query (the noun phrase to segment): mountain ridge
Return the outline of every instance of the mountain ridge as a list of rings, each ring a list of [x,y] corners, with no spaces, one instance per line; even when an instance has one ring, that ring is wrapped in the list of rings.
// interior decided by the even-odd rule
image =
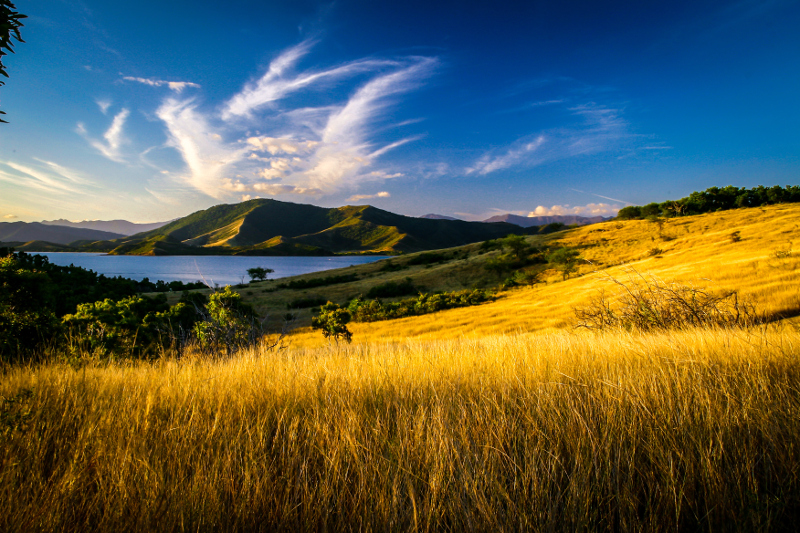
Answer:
[[[87,251],[103,251],[116,255],[182,255],[205,254],[240,255],[323,255],[340,254],[405,253],[435,249],[502,237],[520,230],[519,226],[503,222],[497,223],[469,222],[458,220],[424,219],[396,214],[367,205],[328,208],[267,199],[255,199],[235,204],[222,204],[196,212],[149,231],[85,247]]]

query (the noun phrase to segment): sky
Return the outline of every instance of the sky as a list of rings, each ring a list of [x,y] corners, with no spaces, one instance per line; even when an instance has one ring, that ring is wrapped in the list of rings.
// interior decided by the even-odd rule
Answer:
[[[93,220],[168,221],[214,205],[261,197],[331,207],[366,204],[412,216],[434,213],[478,221],[504,212],[525,215],[613,215],[620,207],[676,199],[713,186],[799,185],[800,176],[800,1],[778,0],[635,2],[545,1],[511,2],[338,0],[333,2],[232,0],[225,3],[201,1],[16,0],[17,9],[28,16],[15,54],[3,58],[10,77],[0,89],[0,107],[9,123],[0,125],[0,221]]]

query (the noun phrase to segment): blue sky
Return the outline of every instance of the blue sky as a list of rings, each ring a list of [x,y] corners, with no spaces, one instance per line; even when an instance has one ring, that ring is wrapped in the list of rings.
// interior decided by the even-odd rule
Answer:
[[[16,53],[4,59],[11,78],[0,90],[0,104],[10,123],[0,125],[0,220],[123,219],[144,222],[172,219],[212,205],[259,197],[327,206],[368,203],[400,214],[419,215],[432,212],[478,220],[498,213],[611,215],[621,206],[677,198],[710,186],[800,185],[800,2],[784,0],[717,2],[515,2],[231,1],[227,3],[196,1],[17,0],[17,9],[28,15]]]

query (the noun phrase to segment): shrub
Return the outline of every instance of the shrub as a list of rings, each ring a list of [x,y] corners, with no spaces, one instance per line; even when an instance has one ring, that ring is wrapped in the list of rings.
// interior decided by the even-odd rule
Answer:
[[[350,313],[333,302],[328,302],[320,308],[320,315],[312,318],[312,328],[321,330],[323,335],[327,339],[334,339],[338,344],[339,338],[349,343],[352,341],[352,334],[349,330],[346,325],[351,319]]]
[[[751,304],[740,301],[737,291],[724,291],[717,293],[701,288],[673,283],[667,284],[653,277],[646,277],[637,273],[637,277],[632,275],[627,283],[611,278],[622,290],[616,306],[612,308],[611,300],[602,292],[587,306],[573,309],[579,322],[576,326],[592,329],[620,328],[643,331],[662,329],[680,329],[700,326],[737,327],[754,325],[763,322]]]
[[[447,309],[477,305],[491,299],[493,294],[482,290],[474,289],[447,293],[421,294],[416,298],[407,299],[396,302],[384,303],[379,300],[364,301],[358,298],[351,301],[347,308],[354,322],[370,322],[422,315]]]
[[[215,292],[209,297],[209,301],[203,313],[203,320],[198,322],[194,326],[194,332],[200,348],[210,353],[217,353],[223,351],[227,355],[231,355],[242,348],[255,344],[264,333],[256,322],[256,315],[251,305],[241,302],[241,295],[231,290],[230,286],[226,286],[222,291]]]
[[[52,309],[54,305],[54,286],[46,273],[26,268],[13,256],[0,258],[0,360],[11,362],[30,357],[42,343],[56,336],[59,330],[59,323]]]

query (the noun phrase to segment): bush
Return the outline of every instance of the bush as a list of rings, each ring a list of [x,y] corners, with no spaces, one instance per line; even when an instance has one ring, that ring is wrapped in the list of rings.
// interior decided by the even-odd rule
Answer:
[[[222,291],[215,292],[209,297],[209,301],[203,313],[203,320],[198,322],[194,326],[194,332],[200,348],[209,353],[217,353],[223,351],[228,356],[243,348],[255,344],[264,333],[256,322],[257,317],[251,305],[241,302],[241,295],[231,290],[230,286],[226,286]]]
[[[477,305],[492,299],[492,294],[486,291],[474,289],[447,293],[421,294],[416,298],[403,300],[396,302],[384,303],[379,300],[364,301],[358,298],[351,301],[348,307],[348,311],[355,322],[370,322],[422,315],[447,309]]]
[[[55,337],[59,331],[59,323],[52,309],[55,304],[54,291],[55,287],[46,273],[26,268],[13,256],[0,258],[0,360],[11,362],[18,361],[31,356],[42,343]]]
[[[613,308],[610,300],[603,292],[587,306],[573,309],[579,322],[576,326],[594,329],[621,328],[640,331],[678,329],[693,327],[740,327],[754,325],[763,321],[756,312],[753,306],[740,300],[736,291],[724,291],[717,293],[701,288],[677,284],[667,284],[655,278],[638,275],[631,276],[627,284],[613,278],[611,280],[623,289],[617,305]]]
[[[352,334],[349,330],[346,325],[352,319],[349,311],[332,302],[328,302],[320,308],[320,315],[312,318],[312,328],[321,330],[323,335],[327,339],[334,339],[338,344],[339,338],[349,343],[352,341]]]

